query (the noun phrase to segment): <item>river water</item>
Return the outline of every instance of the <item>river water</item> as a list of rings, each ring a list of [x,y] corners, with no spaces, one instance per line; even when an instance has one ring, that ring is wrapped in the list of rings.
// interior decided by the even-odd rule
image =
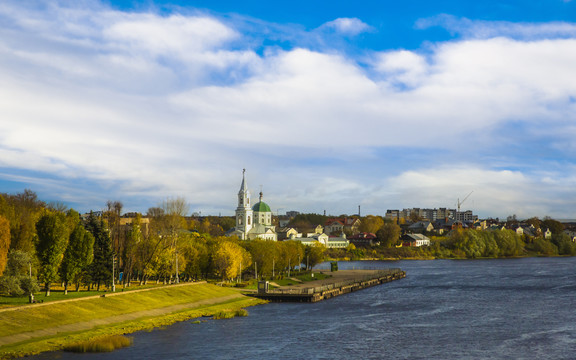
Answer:
[[[364,268],[401,268],[407,272],[407,278],[313,304],[289,303],[274,303],[248,308],[249,316],[227,320],[212,320],[198,324],[182,322],[161,330],[134,334],[134,346],[111,353],[81,355],[57,352],[39,355],[37,359],[326,359],[576,359],[576,258],[527,258],[525,259],[404,261],[390,262],[383,261],[339,262],[339,269]]]

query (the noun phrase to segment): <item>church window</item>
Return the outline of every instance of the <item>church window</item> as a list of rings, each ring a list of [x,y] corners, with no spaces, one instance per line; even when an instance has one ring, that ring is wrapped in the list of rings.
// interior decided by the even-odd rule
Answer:
[[[241,225],[242,225],[242,218],[240,217],[238,217],[238,224]]]
[[[250,225],[251,218],[249,215],[247,219],[247,224]]]

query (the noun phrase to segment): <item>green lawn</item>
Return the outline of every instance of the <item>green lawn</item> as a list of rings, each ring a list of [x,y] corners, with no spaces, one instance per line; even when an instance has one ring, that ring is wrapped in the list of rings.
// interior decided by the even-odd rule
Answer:
[[[61,325],[104,318],[112,316],[145,310],[165,307],[173,305],[193,302],[206,299],[225,296],[236,293],[237,290],[204,284],[175,287],[163,287],[149,291],[124,294],[119,296],[90,299],[80,301],[57,303],[39,307],[30,307],[24,306],[21,310],[0,312],[0,336],[4,336],[51,327]]]
[[[294,278],[300,280],[301,282],[295,281],[287,277],[278,280],[274,280],[274,282],[281,286],[287,286],[299,284],[302,282],[306,282],[317,280],[321,280],[332,276],[320,273],[313,273],[314,277],[309,273],[299,275],[291,276],[291,278]]]

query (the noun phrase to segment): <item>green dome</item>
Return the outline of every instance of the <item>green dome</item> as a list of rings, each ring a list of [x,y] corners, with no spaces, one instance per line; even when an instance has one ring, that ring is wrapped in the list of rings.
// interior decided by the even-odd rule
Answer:
[[[265,203],[262,201],[260,201],[253,206],[252,209],[255,212],[271,212],[271,210],[269,206]]]

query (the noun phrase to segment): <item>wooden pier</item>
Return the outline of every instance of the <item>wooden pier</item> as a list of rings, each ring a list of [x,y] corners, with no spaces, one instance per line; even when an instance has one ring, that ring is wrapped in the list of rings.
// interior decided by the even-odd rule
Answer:
[[[344,270],[333,272],[325,271],[333,276],[329,278],[291,286],[285,286],[274,289],[269,289],[264,286],[259,286],[259,291],[251,296],[253,296],[273,302],[316,302],[344,294],[379,285],[404,278],[407,274],[399,269],[388,269],[384,270]]]

